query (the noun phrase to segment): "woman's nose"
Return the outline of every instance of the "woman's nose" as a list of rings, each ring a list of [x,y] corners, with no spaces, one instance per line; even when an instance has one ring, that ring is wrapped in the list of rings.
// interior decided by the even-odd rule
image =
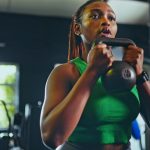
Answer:
[[[101,20],[101,26],[110,26],[110,22],[109,22],[108,18],[104,17],[102,17]]]

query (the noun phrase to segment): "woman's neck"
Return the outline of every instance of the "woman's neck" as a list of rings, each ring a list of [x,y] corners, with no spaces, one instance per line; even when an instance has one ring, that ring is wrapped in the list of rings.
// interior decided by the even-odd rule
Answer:
[[[82,51],[82,59],[86,62],[87,62],[87,58],[88,54],[91,49],[91,45],[89,44],[84,44]]]

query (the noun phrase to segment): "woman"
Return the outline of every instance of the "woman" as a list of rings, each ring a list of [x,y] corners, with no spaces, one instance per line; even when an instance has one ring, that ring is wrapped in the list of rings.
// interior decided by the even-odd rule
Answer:
[[[42,138],[46,146],[53,148],[57,148],[61,150],[125,150],[129,149],[129,141],[131,134],[131,123],[136,117],[140,111],[144,112],[146,119],[150,112],[149,108],[150,104],[150,83],[147,77],[145,80],[141,80],[143,76],[143,49],[139,48],[140,47],[130,45],[126,50],[123,59],[127,62],[133,64],[138,80],[137,84],[131,91],[114,94],[108,94],[101,84],[101,76],[112,64],[115,59],[112,55],[111,48],[104,44],[98,44],[94,46],[91,45],[92,41],[98,37],[102,37],[115,38],[117,31],[116,17],[114,12],[110,6],[106,2],[102,2],[98,0],[92,0],[94,1],[89,1],[80,7],[73,18],[70,33],[68,63],[63,64],[55,68],[51,73],[47,80],[45,92],[45,98],[41,113],[41,120],[40,122]]]

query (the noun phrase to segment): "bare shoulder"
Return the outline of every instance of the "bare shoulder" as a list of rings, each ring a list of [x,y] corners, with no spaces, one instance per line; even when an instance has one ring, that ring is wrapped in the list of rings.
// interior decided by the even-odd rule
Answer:
[[[67,63],[59,65],[52,70],[47,80],[45,88],[45,99],[49,99],[49,101],[55,101],[59,102],[64,97],[68,94],[70,90],[78,79],[79,77],[79,73],[74,65],[75,64],[70,63]]]
[[[69,92],[70,90],[78,79],[79,78],[79,74],[74,65],[70,63],[64,63],[66,64],[62,64],[56,67],[52,70],[47,80],[45,88],[45,94],[44,98],[43,113],[44,117],[49,112],[58,104],[64,99]]]
[[[79,77],[79,73],[74,64],[68,62],[68,63],[61,64],[55,67],[54,68],[51,73],[50,72],[49,78],[55,78],[55,80],[58,79],[70,82],[72,82],[76,81]]]

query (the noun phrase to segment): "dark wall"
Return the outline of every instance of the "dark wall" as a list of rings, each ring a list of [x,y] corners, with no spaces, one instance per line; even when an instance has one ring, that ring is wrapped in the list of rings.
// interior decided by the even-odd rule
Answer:
[[[1,25],[0,32],[0,42],[6,42],[6,48],[0,48],[0,61],[6,61],[18,63],[20,66],[20,108],[21,110],[25,103],[31,102],[35,102],[43,99],[43,89],[45,81],[54,64],[57,62],[62,62],[66,61],[67,55],[67,48],[69,24],[69,20],[65,19],[52,18],[40,17],[27,16],[23,15],[18,15],[0,14],[0,21],[1,19],[0,27]]]
[[[149,32],[150,28],[148,26],[144,25],[121,25],[120,23],[118,30],[118,35],[116,36],[122,37],[129,38],[133,40],[135,42],[137,46],[142,47],[144,49],[144,53],[145,57],[149,58],[150,56],[150,50],[149,39],[150,37]]]
[[[68,36],[70,21],[70,19],[57,18],[22,15],[6,14],[0,13],[0,42],[5,42],[7,47],[0,47],[0,62],[13,62],[19,64],[20,68],[20,111],[24,113],[25,104],[30,103],[33,108],[29,125],[27,131],[31,132],[28,138],[29,147],[25,150],[30,150],[39,148],[40,150],[45,149],[44,146],[41,146],[39,130],[39,120],[40,108],[36,106],[38,101],[43,101],[45,83],[47,78],[55,63],[61,63],[66,62],[67,58]],[[144,48],[146,57],[150,57],[150,54],[148,48],[148,27],[140,25],[123,25],[119,24],[118,37],[123,37],[130,38],[135,41],[138,45]]]
[[[7,47],[3,47],[5,48],[0,47],[0,62],[11,62],[19,64],[20,68],[20,86],[19,91],[20,111],[24,113],[25,104],[29,102],[32,106],[32,112],[30,119],[31,123],[27,123],[25,127],[25,132],[33,132],[30,135],[30,140],[26,140],[25,147],[31,149],[35,149],[39,148],[39,115],[40,109],[36,107],[38,101],[43,101],[44,93],[44,88],[46,80],[55,63],[59,63],[66,62],[67,58],[67,46],[68,38],[69,24],[70,20],[68,19],[55,18],[51,18],[31,16],[10,14],[4,14],[0,13],[0,42],[5,42]],[[30,146],[27,146],[26,143],[31,143]]]

